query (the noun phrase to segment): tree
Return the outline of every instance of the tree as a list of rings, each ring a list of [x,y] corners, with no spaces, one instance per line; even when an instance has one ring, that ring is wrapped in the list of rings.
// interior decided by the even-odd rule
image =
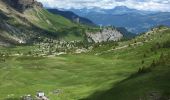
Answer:
[[[154,59],[153,62],[152,61],[151,67],[156,67],[156,63]]]
[[[146,54],[144,53],[143,57],[146,58]]]
[[[143,59],[141,63],[144,64],[145,62]]]

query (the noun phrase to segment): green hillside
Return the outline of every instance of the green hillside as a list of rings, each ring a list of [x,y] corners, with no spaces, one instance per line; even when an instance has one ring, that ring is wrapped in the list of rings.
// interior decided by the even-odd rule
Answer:
[[[155,98],[160,98],[157,100],[169,100],[170,94],[170,89],[169,91],[170,85],[170,75],[169,77],[170,71],[170,55],[165,55],[167,56],[163,56],[163,59],[158,60],[158,65],[156,65],[148,69],[147,68],[142,70],[126,79],[117,83],[110,89],[102,91],[97,92],[92,95],[88,98],[82,100],[155,100]]]
[[[27,16],[28,20],[30,20],[32,23],[41,28],[52,32],[57,32],[58,29],[72,27],[76,26],[77,25],[73,23],[67,19],[59,15],[55,15],[51,13],[44,9],[37,7],[32,8],[34,9],[28,10],[23,14]]]
[[[116,46],[115,43],[107,43],[107,45],[97,44],[94,47],[90,52],[79,54],[75,54],[71,53],[63,55],[57,56],[50,55],[48,56],[34,56],[26,54],[31,50],[34,51],[39,47],[37,45],[33,46],[20,46],[8,48],[0,47],[0,96],[0,100],[18,100],[21,96],[30,94],[34,97],[37,91],[44,91],[48,97],[52,100],[78,100],[82,99],[89,100],[138,100],[139,97],[143,100],[151,93],[157,91],[162,98],[168,98],[170,91],[168,87],[170,87],[169,75],[170,71],[169,66],[169,57],[170,51],[169,47],[170,33],[170,29],[165,27],[159,27],[161,28],[156,28],[149,32],[133,39],[128,41],[119,41]]]
[[[74,30],[70,35],[73,36],[70,38],[74,37],[74,38],[70,40],[78,40],[82,39],[81,33],[80,32],[78,37],[78,35],[75,35],[78,30],[75,30],[75,27],[79,28],[81,26],[76,23],[74,23],[67,19],[59,15],[55,15],[49,12],[43,8],[35,5],[31,8],[28,9],[23,12],[20,12],[16,10],[16,9],[12,7],[7,3],[2,0],[0,0],[0,38],[2,37],[1,41],[12,44],[25,43],[35,42],[37,37],[45,38],[49,38],[59,39],[57,38],[66,39],[71,37],[69,36],[68,36],[62,31],[69,33],[70,30]],[[81,27],[84,27],[82,24]]]

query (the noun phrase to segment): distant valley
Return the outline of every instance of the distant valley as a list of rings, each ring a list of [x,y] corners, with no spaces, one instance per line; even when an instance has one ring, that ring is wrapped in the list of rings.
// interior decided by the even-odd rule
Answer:
[[[94,22],[95,24],[100,25],[106,26],[108,25],[112,25],[118,27],[124,27],[129,31],[136,34],[140,33],[145,32],[154,27],[160,25],[165,25],[170,26],[170,12],[161,12],[145,11],[133,9],[128,8],[124,6],[117,6],[116,8],[112,9],[103,9],[99,8],[85,9],[87,8],[81,9],[70,9],[68,10],[72,11],[80,16],[87,18]]]

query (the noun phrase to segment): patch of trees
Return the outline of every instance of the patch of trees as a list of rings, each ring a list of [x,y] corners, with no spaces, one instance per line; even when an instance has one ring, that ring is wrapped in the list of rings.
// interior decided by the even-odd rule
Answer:
[[[162,47],[165,48],[170,48],[170,40],[169,40],[165,42],[164,42]]]
[[[162,53],[161,52],[160,58],[157,60],[153,60],[150,66],[149,67],[145,67],[145,66],[139,68],[137,74],[141,74],[146,73],[152,71],[152,69],[158,66],[165,66],[170,64],[170,54],[166,54],[166,55]],[[144,64],[144,60],[142,60],[142,64]]]
[[[151,53],[152,52],[155,52],[156,55],[157,51],[158,50],[162,48],[170,48],[170,41],[169,40],[167,41],[163,42],[165,43],[160,43],[158,42],[150,48]]]
[[[152,46],[150,50],[152,51],[150,52],[155,52],[159,49],[163,47],[162,46],[158,41],[156,44]]]
[[[108,41],[106,42],[96,43],[92,46],[95,48],[99,48],[97,47],[104,46],[113,47],[114,45],[114,47],[117,46],[118,46],[118,42],[112,41]]]

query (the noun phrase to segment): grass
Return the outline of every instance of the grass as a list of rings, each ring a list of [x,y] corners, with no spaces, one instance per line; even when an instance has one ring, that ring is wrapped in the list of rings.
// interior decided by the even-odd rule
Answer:
[[[124,62],[123,61],[119,61],[112,63],[114,61],[110,60],[105,60],[105,59],[92,56],[82,55],[68,55],[63,57],[45,58],[22,57],[11,57],[7,59],[5,63],[1,63],[1,76],[1,97],[7,97],[8,94],[13,94],[17,97],[24,94],[35,94],[36,91],[41,90],[45,91],[50,97],[52,99],[57,100],[61,100],[62,98],[66,100],[76,99],[80,99],[82,97],[87,96],[86,92],[87,93],[91,92],[101,87],[106,86],[111,83],[122,79],[125,78],[126,74],[129,74],[128,71],[120,76],[118,75],[122,73],[123,73],[124,68],[120,66],[119,70],[116,71],[116,67],[115,64]],[[57,89],[62,89],[63,93],[57,96],[49,93]],[[103,83],[101,84],[96,84],[98,83]],[[103,63],[98,63],[98,62],[102,62]],[[132,69],[127,69],[130,70],[134,70]],[[97,78],[100,77],[100,79]]]
[[[23,95],[28,94],[35,95],[36,91],[44,91],[51,100],[79,100],[85,98],[92,100],[136,100],[140,96],[144,96],[148,91],[153,90],[164,92],[170,92],[168,89],[170,83],[168,80],[170,71],[169,67],[169,63],[165,66],[160,65],[148,73],[130,78],[130,76],[138,71],[138,69],[144,66],[149,67],[154,60],[158,60],[162,52],[165,54],[169,54],[170,52],[169,48],[156,48],[155,51],[151,51],[151,47],[153,47],[158,41],[161,45],[170,38],[170,30],[164,31],[162,36],[160,39],[160,33],[150,36],[151,40],[147,42],[142,45],[138,45],[125,48],[118,50],[114,50],[104,53],[105,49],[96,49],[88,53],[82,54],[73,54],[63,55],[55,57],[42,57],[20,56],[13,56],[5,57],[6,61],[4,62],[0,62],[0,100],[18,98]],[[22,46],[15,48],[11,48],[10,51],[15,51],[26,52],[30,50],[32,46]],[[130,40],[125,42],[120,42],[119,45],[120,46],[126,45],[133,42],[135,40]],[[9,49],[0,46],[0,51],[4,52]],[[136,38],[137,43],[138,42],[142,41],[142,36]],[[58,94],[54,94],[53,91],[58,90],[58,89],[62,91]],[[97,53],[101,53],[101,55],[94,55]],[[144,64],[140,63],[144,59]],[[144,58],[144,53],[146,55]]]
[[[49,12],[45,9],[40,8],[36,7],[33,9],[29,10],[25,12],[25,15],[27,15],[27,17],[33,24],[39,28],[40,28],[47,31],[49,33],[45,33],[48,34],[49,36],[49,34],[53,35],[53,38],[59,38],[64,40],[67,41],[79,40],[83,41],[84,39],[83,34],[85,34],[83,30],[87,28],[92,28],[92,26],[87,26],[80,24],[71,22],[71,21],[59,15],[55,14],[53,14]]]
[[[53,33],[57,32],[57,30],[63,28],[72,27],[76,26],[76,25],[67,19],[61,16],[52,14],[53,13],[49,13],[47,10],[36,7],[33,9],[29,10],[26,12],[25,12],[27,16],[27,17],[31,22],[37,26],[50,32],[54,32]]]
[[[158,100],[168,100],[168,99],[170,95],[170,89],[169,91],[170,85],[170,75],[169,77],[170,71],[170,66],[169,59],[170,61],[169,57],[166,65],[158,65],[154,68],[152,68],[150,72],[145,73],[141,74],[138,74],[132,77],[127,78],[127,79],[117,83],[117,84],[110,89],[105,91],[101,91],[97,93],[95,93],[88,98],[82,100],[139,100],[153,100],[148,97],[151,96],[151,93],[156,92],[160,93],[161,99]],[[158,94],[157,96],[159,96]]]

